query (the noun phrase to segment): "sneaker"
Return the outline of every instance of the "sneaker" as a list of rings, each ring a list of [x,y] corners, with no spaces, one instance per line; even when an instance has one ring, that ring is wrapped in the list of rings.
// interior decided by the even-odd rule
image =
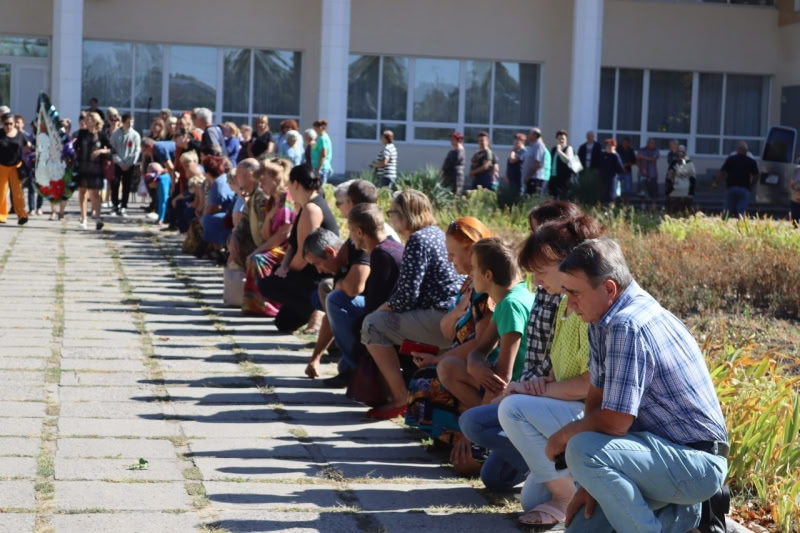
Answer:
[[[82,229],[88,229],[88,226],[87,221],[88,220],[84,219],[80,221],[80,225]]]
[[[96,230],[98,230],[99,231],[103,229],[104,225],[104,223],[102,219],[98,219],[96,223]]]
[[[150,220],[158,220],[159,217],[157,213],[153,212],[146,214],[146,218]]]
[[[25,225],[28,221],[28,218],[26,217],[24,218],[19,218],[18,221],[18,225],[23,226],[21,225]]]
[[[118,212],[119,216],[123,217],[127,217],[127,209],[125,208],[121,208]]]

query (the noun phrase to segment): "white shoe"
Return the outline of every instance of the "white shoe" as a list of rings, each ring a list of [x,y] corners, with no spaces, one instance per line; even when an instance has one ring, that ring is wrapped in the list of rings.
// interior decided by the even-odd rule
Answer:
[[[88,220],[85,219],[81,220],[80,225],[82,229],[88,229],[88,226],[87,221]]]
[[[157,213],[153,212],[152,213],[148,213],[146,216],[147,219],[152,220],[158,220],[159,217]]]
[[[121,208],[119,211],[119,216],[123,217],[127,217],[127,209],[125,208]]]

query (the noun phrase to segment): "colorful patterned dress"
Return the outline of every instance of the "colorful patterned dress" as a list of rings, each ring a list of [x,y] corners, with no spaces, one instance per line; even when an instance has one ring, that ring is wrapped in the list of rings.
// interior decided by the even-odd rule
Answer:
[[[458,422],[459,415],[466,410],[452,394],[446,390],[438,378],[435,365],[417,370],[409,384],[408,408],[405,421],[407,425],[419,428],[429,434],[433,438],[452,445],[460,433]],[[452,349],[474,339],[476,335],[476,324],[494,310],[494,304],[485,293],[477,293],[473,290],[471,279],[467,278],[460,289],[455,306],[464,298],[471,298],[471,304],[467,312],[457,321]],[[499,354],[497,347],[489,357],[489,363],[494,364]]]
[[[285,242],[279,246],[268,251],[256,254],[247,262],[242,309],[243,313],[266,316],[275,316],[280,306],[264,299],[258,288],[259,280],[270,276],[275,268],[281,264],[285,254],[287,243]],[[271,234],[275,233],[281,226],[293,223],[297,215],[290,197],[286,192],[281,197],[278,208],[275,213],[269,221]]]

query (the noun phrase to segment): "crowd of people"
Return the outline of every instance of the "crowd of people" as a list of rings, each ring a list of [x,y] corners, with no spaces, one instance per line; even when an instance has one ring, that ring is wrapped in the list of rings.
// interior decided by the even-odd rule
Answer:
[[[546,527],[565,522],[571,531],[687,531],[699,525],[704,504],[712,517],[724,516],[728,437],[721,409],[700,348],[687,328],[633,280],[618,243],[607,237],[601,224],[562,197],[574,173],[594,168],[603,181],[606,201],[615,201],[620,175],[622,187],[630,188],[632,166],[638,166],[648,188],[655,188],[657,151],[653,143],[636,153],[624,139],[618,152],[614,139],[605,140],[603,151],[590,133],[576,152],[569,145],[567,131],[558,131],[554,148],[548,150],[538,129],[516,136],[505,178],[521,195],[546,192],[556,198],[536,206],[529,214],[529,235],[513,244],[493,235],[485,221],[461,216],[441,230],[427,195],[412,189],[395,192],[386,213],[378,206],[378,187],[369,180],[352,180],[335,187],[335,206],[330,206],[321,189],[331,175],[332,148],[324,119],[300,135],[296,121],[284,120],[273,137],[267,116],[257,118],[254,131],[231,123],[215,124],[210,110],[202,108],[173,117],[164,109],[143,139],[133,128],[134,118],[110,108],[103,115],[96,107],[81,114],[79,128],[67,150],[80,194],[82,227],[87,225],[89,200],[99,230],[104,188],[114,212],[123,217],[138,168],[154,222],[184,232],[183,250],[198,256],[211,255],[230,271],[242,272],[238,299],[244,314],[273,318],[277,330],[317,335],[305,375],[368,406],[366,419],[383,420],[401,417],[450,449],[451,464],[462,475],[476,475],[493,491],[511,491],[521,484],[522,522]],[[495,188],[499,161],[483,133],[468,170],[471,187]],[[467,188],[463,137],[455,132],[441,177],[457,193]],[[379,184],[391,187],[396,179],[397,153],[392,132],[387,130],[374,166]],[[693,175],[683,147],[678,146],[670,170],[673,189],[690,196]],[[9,142],[0,142],[0,178],[11,182],[18,216],[25,214],[19,183],[8,169],[23,165],[7,157]],[[337,375],[323,378],[321,361],[325,352],[338,354]],[[16,123],[4,120],[5,138],[16,138]],[[346,222],[347,238],[343,238],[334,208]]]

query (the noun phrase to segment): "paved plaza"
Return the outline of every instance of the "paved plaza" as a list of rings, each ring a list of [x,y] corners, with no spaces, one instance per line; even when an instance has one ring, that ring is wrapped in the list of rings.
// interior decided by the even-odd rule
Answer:
[[[422,435],[390,422],[365,422],[365,408],[303,377],[310,341],[277,333],[269,320],[243,317],[237,309],[222,308],[222,269],[180,253],[180,236],[161,232],[137,218],[108,219],[105,232],[80,231],[74,212],[61,223],[33,217],[27,226],[17,227],[13,216],[0,232],[0,532],[186,532],[328,531],[332,532],[483,531],[516,531],[516,500],[484,492],[479,483],[458,478],[442,464],[448,457],[425,450]],[[336,365],[329,363],[322,370],[332,376]]]

